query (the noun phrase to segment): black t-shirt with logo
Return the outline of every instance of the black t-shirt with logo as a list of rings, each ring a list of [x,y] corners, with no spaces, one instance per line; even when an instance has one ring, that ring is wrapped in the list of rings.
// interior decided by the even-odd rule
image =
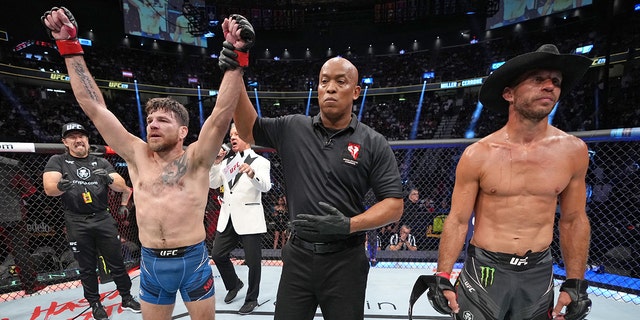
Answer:
[[[50,158],[45,167],[44,172],[49,172],[54,171],[59,172],[63,175],[67,174],[66,179],[70,180],[73,184],[73,188],[67,191],[61,195],[63,206],[65,210],[80,214],[86,214],[103,211],[108,208],[108,186],[100,181],[92,172],[97,169],[101,168],[106,170],[110,174],[115,172],[114,168],[106,159],[90,155],[85,158],[76,158],[65,152],[65,154],[55,155]]]
[[[353,114],[350,125],[342,130],[329,130],[322,125],[319,115],[312,117],[301,115],[290,115],[276,118],[258,118],[254,124],[253,133],[256,144],[261,146],[275,148],[280,155],[282,160],[290,218],[295,219],[296,215],[301,213],[312,214],[323,214],[317,202],[322,201],[330,204],[350,218],[366,210],[364,201],[366,193],[371,190],[378,201],[387,198],[403,198],[402,186],[398,167],[395,156],[384,136],[362,123]],[[347,236],[337,235],[322,235],[306,234],[300,230],[295,231],[306,241],[325,242],[340,240]]]

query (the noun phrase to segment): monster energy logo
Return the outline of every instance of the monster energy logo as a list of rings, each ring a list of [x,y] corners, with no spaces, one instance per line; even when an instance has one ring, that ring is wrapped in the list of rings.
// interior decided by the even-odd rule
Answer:
[[[495,268],[482,266],[480,267],[481,271],[481,282],[484,287],[487,287],[492,285],[494,280],[495,270]]]

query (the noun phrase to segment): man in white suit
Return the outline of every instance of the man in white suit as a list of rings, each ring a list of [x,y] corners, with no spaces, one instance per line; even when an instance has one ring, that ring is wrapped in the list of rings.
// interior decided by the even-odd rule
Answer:
[[[226,152],[222,148],[210,172],[210,188],[217,188],[223,186],[224,193],[212,251],[212,257],[219,271],[228,292],[224,299],[225,303],[231,303],[244,284],[238,277],[228,255],[237,245],[238,241],[242,241],[245,253],[245,264],[249,267],[248,282],[249,286],[247,292],[244,305],[239,309],[239,314],[250,314],[258,304],[257,300],[261,275],[261,246],[262,234],[267,232],[264,212],[260,193],[269,191],[271,187],[270,174],[270,162],[253,151],[248,143],[240,139],[234,124],[231,125],[230,134],[231,149],[235,152],[235,156],[224,159]]]

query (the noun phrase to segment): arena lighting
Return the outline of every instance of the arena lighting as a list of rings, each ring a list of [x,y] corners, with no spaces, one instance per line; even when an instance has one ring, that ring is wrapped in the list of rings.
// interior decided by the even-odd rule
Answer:
[[[491,64],[491,71],[495,70],[502,66],[505,62],[506,61],[501,61],[503,62],[495,62]]]
[[[553,108],[551,112],[548,117],[548,124],[550,124],[551,126],[552,123],[558,108],[559,104],[557,101]]]
[[[424,80],[428,79],[432,79],[435,78],[435,73],[432,71],[428,72],[424,72],[422,76],[423,81]]]
[[[358,121],[361,121],[363,112],[365,107],[365,103],[369,86],[367,85],[366,85],[363,92],[360,108],[358,116]]]
[[[634,5],[634,11],[640,11],[640,3],[638,3]]]
[[[576,48],[575,51],[576,54],[586,54],[590,52],[593,48],[593,44],[589,44],[591,45],[587,45]]]
[[[79,43],[84,46],[92,46],[92,40],[88,39],[80,38],[78,38]]]
[[[197,86],[198,100],[199,116],[200,124],[200,128],[202,128],[205,120],[204,112],[203,107],[203,102],[201,89],[200,85]],[[196,80],[197,82],[197,77]]]
[[[372,85],[374,81],[373,78],[374,77],[363,77],[362,79],[362,83],[366,85]]]
[[[476,126],[481,114],[483,107],[482,103],[478,101],[476,105],[476,109],[475,109],[467,129],[465,132],[465,138],[470,139],[475,138],[476,133],[475,132]]]

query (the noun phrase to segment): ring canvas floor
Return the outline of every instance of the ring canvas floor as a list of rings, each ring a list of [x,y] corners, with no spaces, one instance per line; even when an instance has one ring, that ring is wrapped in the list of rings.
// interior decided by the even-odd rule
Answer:
[[[371,268],[365,302],[365,319],[408,319],[407,311],[409,295],[414,282],[419,275],[432,272],[425,269],[411,269],[387,268],[380,263],[375,267]],[[34,295],[0,303],[0,320],[54,320],[71,319],[88,320],[93,319],[82,297],[82,288],[78,287],[57,292],[49,287]],[[275,266],[263,266],[259,306],[250,315],[240,315],[236,313],[243,303],[247,285],[241,290],[235,300],[228,304],[223,301],[226,291],[215,266],[211,266],[215,275],[216,297],[216,319],[221,320],[239,319],[248,320],[254,319],[259,320],[273,319],[274,305],[281,267]],[[632,302],[622,302],[590,294],[594,306],[587,320],[637,319],[640,312],[640,305]],[[119,309],[120,298],[115,290],[115,286],[112,282],[100,286],[100,290],[104,297],[103,302],[112,320],[135,320],[142,319],[141,315]],[[424,294],[416,303],[413,319],[452,319],[433,311]],[[190,319],[179,295],[173,314],[173,319]],[[131,274],[133,284],[132,293],[137,296],[139,289],[138,271]],[[246,281],[248,267],[237,264],[236,269],[240,278]],[[323,319],[319,309],[315,319]],[[618,294],[612,291],[612,295]]]

